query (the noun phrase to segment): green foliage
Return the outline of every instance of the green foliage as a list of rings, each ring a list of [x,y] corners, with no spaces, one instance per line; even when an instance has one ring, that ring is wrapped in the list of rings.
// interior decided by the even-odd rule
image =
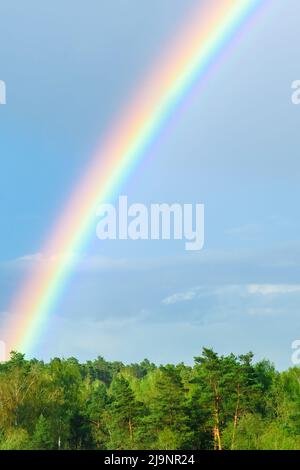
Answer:
[[[148,421],[153,441],[152,446],[159,449],[170,450],[184,448],[188,447],[188,443],[190,436],[189,428],[187,423],[188,419],[187,414],[187,400],[185,395],[182,381],[180,375],[174,366],[160,367],[154,374],[154,388],[149,405],[149,412]]]
[[[55,448],[55,443],[53,439],[53,434],[50,423],[42,414],[37,421],[34,432],[32,438],[32,445],[34,449],[43,450],[47,450]]]
[[[109,392],[110,394],[110,401],[108,407],[108,422],[109,436],[108,447],[117,450],[132,449],[136,448],[138,440],[138,430],[140,418],[143,414],[143,404],[137,401],[128,381],[128,380],[121,375],[117,375],[112,381]]]
[[[220,356],[212,350],[204,348],[201,355],[195,358],[194,367],[182,364],[157,367],[146,359],[139,364],[125,365],[121,362],[108,362],[101,357],[81,365],[74,357],[66,360],[55,358],[47,364],[36,360],[27,360],[19,352],[12,352],[10,360],[0,365],[0,450],[13,449],[116,449],[156,449],[160,450],[191,449],[279,449],[291,450],[300,448],[300,369],[295,367],[281,373],[276,372],[273,365],[265,360],[255,364],[252,353],[239,356],[232,355]]]
[[[21,428],[14,428],[16,429],[11,429],[6,432],[0,444],[0,450],[32,450],[29,434],[27,431]]]

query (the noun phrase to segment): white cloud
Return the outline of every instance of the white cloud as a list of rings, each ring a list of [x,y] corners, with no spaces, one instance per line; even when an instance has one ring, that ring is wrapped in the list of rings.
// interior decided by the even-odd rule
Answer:
[[[251,294],[272,295],[289,294],[293,293],[300,292],[300,284],[290,284],[292,285],[286,284],[252,284],[248,285],[248,292]]]
[[[195,298],[197,294],[197,288],[186,291],[187,292],[176,293],[164,299],[163,299],[162,303],[167,305],[174,304],[178,303],[179,302],[189,301]]]
[[[258,316],[263,316],[280,315],[285,313],[285,311],[277,308],[271,307],[250,307],[247,312],[249,315]]]
[[[23,256],[16,258],[4,263],[7,266],[18,268],[25,268],[34,266],[38,266],[46,268],[59,261],[69,261],[74,260],[74,261],[78,258],[75,254],[71,253],[60,253],[49,255],[45,254],[41,252],[36,252],[38,253],[27,254]]]
[[[81,270],[102,270],[115,268],[130,267],[128,261],[125,259],[115,259],[102,256],[80,256],[74,253],[60,253],[49,255],[39,252],[35,253],[29,254],[1,263],[1,265],[8,268],[23,269],[29,269],[34,267],[38,267],[42,269],[46,269],[50,267],[55,263],[63,262],[68,263],[74,263],[74,268]]]

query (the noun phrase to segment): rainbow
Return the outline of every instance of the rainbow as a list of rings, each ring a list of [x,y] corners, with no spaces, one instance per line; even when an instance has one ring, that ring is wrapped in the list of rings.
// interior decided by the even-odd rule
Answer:
[[[115,196],[144,155],[193,86],[204,76],[229,43],[250,19],[264,0],[206,0],[189,16],[182,30],[177,32],[173,41],[146,75],[145,79],[111,127],[99,149],[95,153],[82,179],[72,193],[70,198],[53,228],[41,252],[47,261],[47,268],[41,263],[36,263],[12,300],[4,337],[8,351],[17,350],[31,355],[36,342],[44,330],[48,319],[65,286],[67,280],[76,260],[76,254],[81,253],[96,219],[95,215],[97,206]]]

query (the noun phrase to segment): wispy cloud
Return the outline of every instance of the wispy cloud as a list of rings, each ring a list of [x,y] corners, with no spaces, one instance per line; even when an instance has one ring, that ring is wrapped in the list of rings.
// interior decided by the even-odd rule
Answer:
[[[248,285],[248,291],[250,294],[273,295],[282,295],[295,293],[300,292],[300,284],[291,284],[293,285],[285,284],[250,284],[252,285]]]
[[[197,289],[192,289],[194,290],[189,290],[185,292],[177,293],[174,294],[163,299],[162,303],[167,305],[179,303],[177,302],[183,302],[191,300],[195,298],[197,294]]]
[[[116,258],[118,259],[101,256],[80,256],[74,253],[60,253],[49,255],[39,252],[35,253],[29,254],[1,263],[1,266],[5,268],[20,270],[25,269],[29,269],[35,267],[42,269],[49,269],[54,263],[61,262],[69,262],[74,263],[74,268],[80,270],[101,270],[125,267],[129,268],[129,262],[125,259]]]

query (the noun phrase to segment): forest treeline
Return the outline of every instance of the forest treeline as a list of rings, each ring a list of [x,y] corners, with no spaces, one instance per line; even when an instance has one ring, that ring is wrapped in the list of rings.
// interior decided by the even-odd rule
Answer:
[[[157,366],[145,360],[137,364],[125,365],[121,362],[109,362],[100,357],[95,360],[80,364],[76,358],[63,359],[55,358],[48,363],[35,360],[26,360],[22,354],[13,352],[9,361],[0,364],[0,449],[104,449],[109,450],[136,449],[159,450],[194,449],[300,449],[300,370],[297,366],[279,374],[267,359],[254,364],[253,354],[220,356],[211,349],[203,349],[202,354],[194,359],[194,366],[184,364]]]

